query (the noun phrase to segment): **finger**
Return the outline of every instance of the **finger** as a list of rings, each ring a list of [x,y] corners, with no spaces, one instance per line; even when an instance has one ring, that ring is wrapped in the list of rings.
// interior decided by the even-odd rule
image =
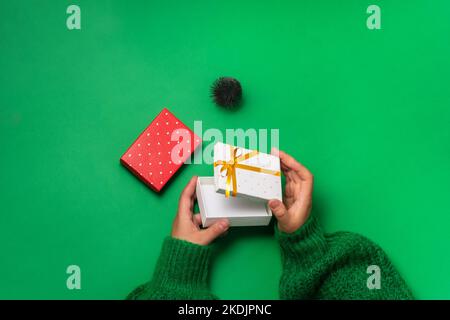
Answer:
[[[181,214],[191,214],[194,203],[195,193],[197,180],[197,176],[193,176],[186,186],[182,192],[180,196],[179,203],[179,208],[178,212]]]
[[[280,162],[280,168],[286,178],[286,183],[288,183],[292,180],[293,181],[298,182],[301,180],[300,177],[287,166],[281,161]],[[280,156],[280,150],[276,149],[278,148],[273,147],[271,151],[271,154],[278,157]]]
[[[294,202],[298,192],[297,191],[299,188],[300,187],[296,184],[292,182],[288,183],[286,183],[284,195],[283,199],[285,200],[283,201],[286,207],[286,208],[290,208]]]
[[[281,224],[287,223],[288,218],[289,218],[287,210],[283,203],[279,200],[275,200],[277,199],[273,200],[270,200],[269,202],[269,206],[276,218]]]
[[[193,176],[183,190],[181,196],[187,197],[190,198],[194,196],[195,194],[197,179],[198,178],[197,176]]]
[[[290,169],[296,172],[302,180],[310,180],[312,179],[312,175],[310,171],[304,166],[295,160],[293,157],[282,151],[279,151],[279,154],[281,162],[285,167],[286,168]]]
[[[311,206],[313,190],[313,186],[314,182],[312,177],[311,180],[303,181],[301,184],[300,191],[300,195],[299,199],[302,207],[306,206]]]
[[[198,213],[196,213],[193,218],[193,221],[196,226],[200,226],[202,223],[201,215]]]
[[[219,220],[208,228],[201,231],[202,239],[205,244],[209,244],[210,243],[218,237],[223,234],[227,231],[229,227],[229,223],[228,220]]]
[[[286,178],[286,182],[290,182],[299,184],[300,182],[301,184],[302,180],[300,176],[294,171],[289,169],[289,170],[284,173],[284,174]]]
[[[279,149],[274,147],[272,147],[271,151],[271,155],[278,157],[279,157]]]

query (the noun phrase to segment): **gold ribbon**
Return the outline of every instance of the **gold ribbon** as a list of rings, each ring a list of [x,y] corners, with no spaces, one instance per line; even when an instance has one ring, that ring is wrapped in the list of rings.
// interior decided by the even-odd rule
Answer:
[[[237,156],[238,148],[234,147],[230,145],[230,155],[231,157],[229,161],[219,160],[214,163],[214,167],[221,165],[220,173],[226,171],[226,177],[227,175],[225,194],[226,198],[228,198],[230,194],[230,188],[231,190],[232,196],[236,196],[237,192],[236,170],[237,168],[255,172],[257,172],[274,175],[276,176],[280,176],[280,171],[276,171],[248,165],[239,163],[255,156],[259,153],[256,149],[244,155]]]

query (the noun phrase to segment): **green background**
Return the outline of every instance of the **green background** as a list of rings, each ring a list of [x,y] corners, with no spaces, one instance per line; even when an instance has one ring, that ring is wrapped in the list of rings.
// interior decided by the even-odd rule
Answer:
[[[314,207],[327,231],[347,230],[364,234],[383,247],[419,299],[450,298],[450,147],[450,40],[450,3],[445,0],[379,1],[157,1],[75,1],[81,8],[82,30],[69,31],[66,27],[66,8],[72,1],[0,1],[0,298],[120,299],[151,276],[164,237],[170,232],[179,193],[192,175],[212,175],[211,165],[186,165],[161,194],[154,193],[119,164],[119,157],[165,105],[192,129],[194,120],[203,120],[203,128],[280,129],[280,146],[304,163],[315,175]],[[277,298],[281,267],[278,247],[271,227],[233,229],[219,244],[211,275],[212,290],[222,298]],[[208,88],[215,78],[224,75],[234,76],[242,82],[245,98],[244,106],[232,113],[212,105]],[[82,267],[82,290],[66,289],[66,268],[73,263]],[[371,3],[381,6],[382,30],[367,30],[366,9]]]

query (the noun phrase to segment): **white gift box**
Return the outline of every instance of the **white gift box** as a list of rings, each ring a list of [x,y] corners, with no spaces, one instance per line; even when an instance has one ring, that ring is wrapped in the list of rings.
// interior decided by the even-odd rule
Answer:
[[[196,191],[197,199],[200,211],[203,227],[207,227],[211,225],[215,222],[221,219],[228,219],[230,226],[257,226],[268,225],[272,217],[272,213],[268,206],[267,201],[263,201],[254,199],[234,197],[230,197],[226,198],[223,194],[217,193],[213,177],[198,177]]]
[[[214,180],[216,192],[228,194],[228,196],[237,196],[267,200],[275,199],[282,200],[282,192],[280,172],[280,161],[279,157],[264,153],[260,153],[254,150],[250,150],[236,147],[219,142],[214,145]]]

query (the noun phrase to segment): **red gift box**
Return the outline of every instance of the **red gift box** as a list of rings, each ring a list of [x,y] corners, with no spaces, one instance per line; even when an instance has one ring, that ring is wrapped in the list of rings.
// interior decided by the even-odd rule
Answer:
[[[122,164],[128,168],[132,173],[154,190],[159,192],[174,174],[191,155],[202,140],[196,135],[167,109],[165,107],[145,130],[140,135],[137,139],[122,156],[120,160]]]

